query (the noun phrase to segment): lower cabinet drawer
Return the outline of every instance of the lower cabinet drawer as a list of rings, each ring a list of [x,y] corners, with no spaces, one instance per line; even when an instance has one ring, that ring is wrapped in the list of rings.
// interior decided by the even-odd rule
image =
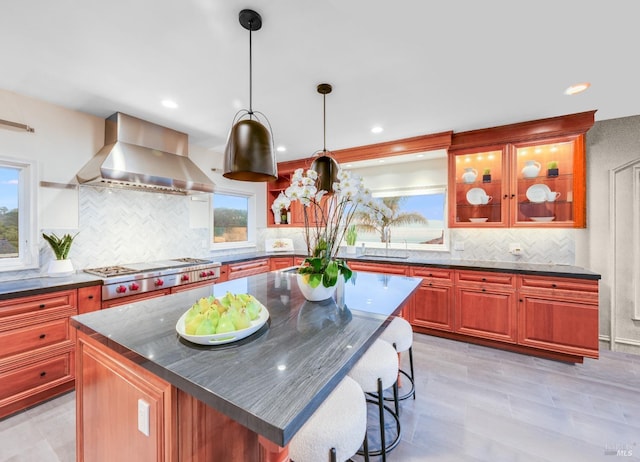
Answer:
[[[0,374],[0,402],[10,397],[32,389],[44,387],[55,382],[59,382],[63,379],[70,379],[73,377],[71,369],[71,357],[72,351],[67,353],[30,364],[15,370]]]
[[[269,259],[262,259],[243,263],[229,264],[229,272],[228,279],[235,279],[248,276],[264,273],[269,271]]]
[[[36,325],[4,332],[0,332],[0,358],[8,357],[20,353],[56,344],[70,339],[69,332],[69,318],[63,318]]]

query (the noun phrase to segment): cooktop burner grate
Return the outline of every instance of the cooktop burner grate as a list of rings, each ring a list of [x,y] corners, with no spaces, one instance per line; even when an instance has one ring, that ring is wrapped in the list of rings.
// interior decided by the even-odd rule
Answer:
[[[207,260],[202,259],[185,257],[186,258],[182,258],[172,259],[172,261],[174,261],[184,263],[191,263],[202,264],[209,263],[209,261]]]
[[[83,270],[88,273],[97,275],[103,277],[110,277],[119,275],[123,275],[132,274],[137,272],[137,270],[121,266],[106,266],[108,267],[91,268]]]

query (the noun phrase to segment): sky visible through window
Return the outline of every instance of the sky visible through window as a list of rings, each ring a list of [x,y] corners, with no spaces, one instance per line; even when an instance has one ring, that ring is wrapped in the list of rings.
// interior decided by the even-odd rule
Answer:
[[[19,169],[7,167],[0,167],[0,208],[5,207],[9,211],[18,208],[18,193]]]

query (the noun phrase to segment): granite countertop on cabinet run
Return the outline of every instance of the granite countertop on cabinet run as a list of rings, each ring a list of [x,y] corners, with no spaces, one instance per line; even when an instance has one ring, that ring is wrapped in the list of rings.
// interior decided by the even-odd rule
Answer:
[[[387,257],[380,255],[374,255],[358,256],[342,253],[340,257],[348,260],[399,265],[424,266],[464,270],[473,270],[535,275],[555,277],[565,277],[596,280],[601,279],[601,275],[584,268],[570,265],[529,263],[523,262],[481,261],[453,259],[427,259],[409,255],[409,258]],[[301,252],[269,253],[257,251],[256,252],[212,257],[214,261],[219,261],[223,264],[246,261],[262,258],[284,256],[304,256]]]
[[[419,285],[420,278],[363,273],[344,285],[344,302],[338,303],[333,299],[316,303],[306,301],[298,290],[295,272],[270,272],[157,298],[72,317],[72,325],[92,335],[111,349],[126,356],[173,385],[277,444],[284,447],[371,344],[389,321],[389,316],[396,314]],[[176,321],[199,298],[211,295],[220,296],[227,292],[252,294],[268,308],[270,317],[267,325],[245,340],[220,346],[198,346],[180,338],[175,329]]]
[[[102,279],[85,273],[76,273],[67,277],[40,277],[9,281],[0,282],[0,300],[43,294],[57,291],[74,289],[102,284]]]

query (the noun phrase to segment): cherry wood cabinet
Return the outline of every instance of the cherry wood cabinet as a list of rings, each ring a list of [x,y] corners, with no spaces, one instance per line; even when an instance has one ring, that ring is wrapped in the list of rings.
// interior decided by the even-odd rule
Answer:
[[[169,384],[123,357],[117,357],[111,353],[102,345],[79,331],[77,344],[78,364],[78,380],[76,394],[77,458],[79,462],[96,462],[108,460],[170,461],[177,460],[177,448],[173,441],[175,434],[174,423],[175,405],[172,396],[174,392]],[[138,407],[141,401],[149,405],[149,421],[148,436],[138,429]]]
[[[79,288],[77,293],[78,295],[78,314],[81,314],[98,310],[101,308],[101,299],[102,285],[96,285],[87,287]]]
[[[524,275],[519,277],[519,317],[518,340],[520,344],[564,353],[596,358],[598,357],[598,281],[587,281],[576,279],[565,279]]]
[[[294,256],[288,256],[286,257],[271,257],[269,264],[269,270],[272,271],[283,269],[290,267],[294,265]]]
[[[228,264],[228,280],[232,280],[235,279],[263,273],[269,271],[269,258],[260,258],[260,259]]]
[[[74,388],[74,356],[75,330],[69,326],[69,317],[77,314],[77,289],[32,296],[22,297],[0,301],[0,418],[21,410]]]
[[[594,123],[594,111],[454,134],[449,152],[449,227],[586,227],[586,161],[584,135]]]
[[[382,273],[398,275],[407,275],[409,270],[407,265],[399,265],[367,262],[355,260],[349,260],[347,263],[349,267],[352,271],[358,271]]]
[[[517,310],[515,276],[510,274],[469,271],[456,271],[456,285],[455,310],[454,321],[455,331],[464,334],[512,343],[517,343]]]
[[[76,453],[78,462],[93,462],[114,460],[156,462],[205,462],[214,461],[237,462],[288,462],[288,449],[275,445],[218,411],[173,386],[140,366],[129,358],[118,354],[83,332],[77,332],[77,350],[78,354],[76,402]],[[138,429],[138,407],[140,399],[149,405],[149,432],[148,437]]]
[[[213,282],[224,282],[228,281],[229,269],[229,265],[227,264],[222,264],[220,268],[220,277]]]
[[[407,311],[407,319],[411,325],[448,331],[453,330],[453,303],[454,299],[453,284],[453,270],[424,267],[409,267],[409,275],[413,277],[422,277],[422,282],[413,296]]]

